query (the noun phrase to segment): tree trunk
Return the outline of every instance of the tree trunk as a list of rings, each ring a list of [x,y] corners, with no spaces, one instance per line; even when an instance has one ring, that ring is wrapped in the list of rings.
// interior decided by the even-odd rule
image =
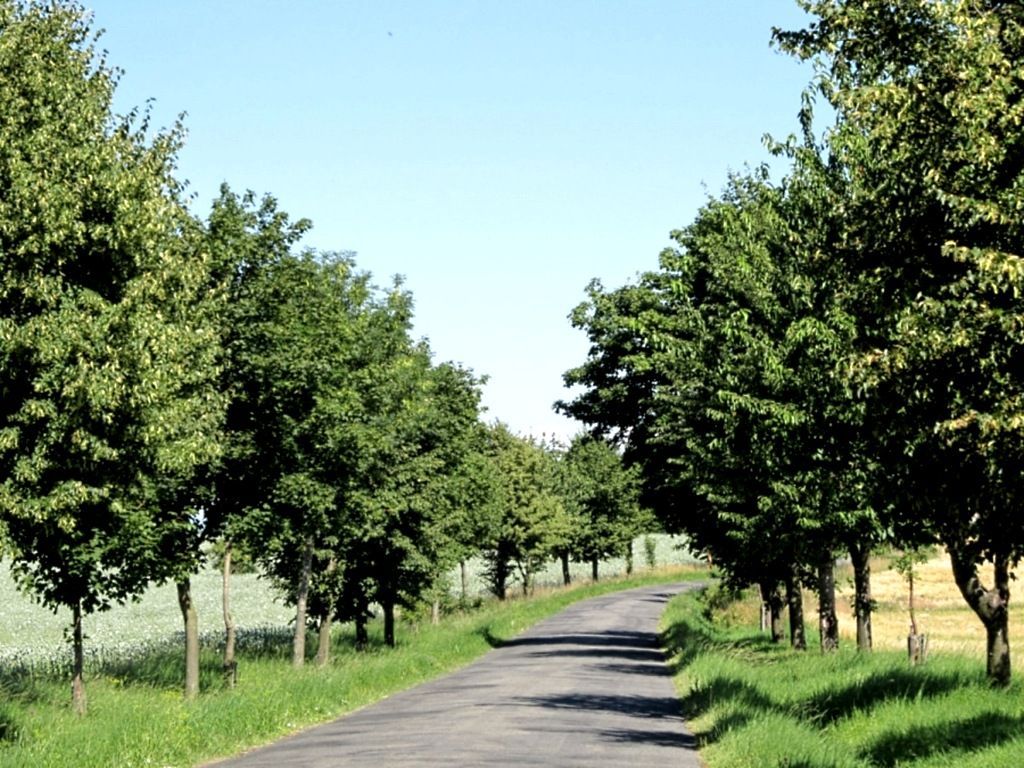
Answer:
[[[854,584],[855,588],[854,603],[854,611],[856,619],[857,651],[867,652],[872,650],[872,638],[871,617],[873,606],[872,602],[870,578],[870,548],[857,545],[851,545],[850,550],[851,560],[854,572]]]
[[[337,560],[333,554],[329,560],[325,573],[327,580],[327,589],[325,598],[318,621],[318,648],[315,662],[317,666],[324,666],[329,662],[331,635],[336,599],[331,578],[337,569]]]
[[[311,577],[313,548],[311,537],[307,537],[304,542],[302,560],[302,565],[296,597],[296,619],[293,643],[293,649],[292,666],[297,668],[303,666],[305,659],[306,623],[309,586]]]
[[[468,601],[468,581],[467,564],[465,560],[460,560],[461,603],[464,607]]]
[[[949,549],[955,579],[963,597],[985,626],[987,639],[987,675],[993,683],[1004,686],[1009,684],[1011,677],[1011,664],[1008,634],[1008,621],[1010,590],[1009,562],[1006,556],[998,555],[994,561],[995,585],[990,589],[983,586],[978,575],[976,562],[950,547]]]
[[[626,576],[632,575],[634,570],[633,547],[632,539],[626,544],[625,557]]]
[[[187,578],[177,582],[177,593],[179,605],[183,617],[185,636],[185,670],[184,697],[189,700],[196,698],[199,692],[199,635],[197,611],[192,597],[190,580]]]
[[[822,652],[838,651],[839,643],[838,622],[836,612],[834,561],[831,552],[823,556],[818,566],[819,623],[820,645]]]
[[[362,587],[356,601],[355,634],[355,646],[358,651],[365,651],[369,644],[368,640],[367,619],[369,611],[368,600]]]
[[[432,602],[431,611],[431,621],[432,625],[436,626],[440,624],[441,609],[440,598],[435,596]]]
[[[768,603],[770,618],[770,622],[771,642],[776,644],[781,643],[785,635],[783,618],[784,602],[783,597],[777,585],[774,585],[769,595]]]
[[[230,584],[232,568],[232,545],[230,541],[226,541],[222,567],[222,606],[225,629],[225,644],[222,669],[228,687],[234,687],[237,681],[237,663],[235,657],[236,635],[236,626],[230,608]]]
[[[568,587],[571,583],[571,576],[569,564],[569,555],[568,551],[563,551],[560,556],[561,562],[563,580],[563,584]]]
[[[598,567],[599,562],[597,557],[592,557],[591,562],[592,580],[595,582],[599,580]]]
[[[73,653],[72,698],[73,709],[76,715],[83,716],[87,713],[87,699],[84,684],[84,662],[81,601],[78,601],[73,607],[72,637]]]
[[[782,619],[784,601],[776,583],[759,583],[759,589],[763,604],[763,613],[767,619],[766,626],[761,629],[769,631],[771,643],[780,643],[784,636],[783,617]]]
[[[329,610],[319,617],[318,628],[318,648],[315,661],[316,665],[321,667],[326,665],[329,661],[330,655],[331,637],[331,633],[333,625],[332,615],[332,611]]]
[[[789,616],[791,647],[800,650],[806,650],[806,642],[803,613],[803,604],[802,591],[799,579],[794,569],[787,574],[786,585],[786,599]]]
[[[391,648],[394,648],[396,644],[395,637],[395,606],[393,601],[389,598],[382,601],[382,607],[384,615],[384,640],[386,645]]]

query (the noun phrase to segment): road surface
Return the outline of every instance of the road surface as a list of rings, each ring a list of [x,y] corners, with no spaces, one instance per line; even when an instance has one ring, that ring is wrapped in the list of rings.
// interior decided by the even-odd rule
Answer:
[[[658,620],[670,596],[696,586],[692,583],[634,589],[582,601],[543,621],[459,671],[395,695],[342,718],[232,759],[211,764],[211,768],[329,768],[352,765],[379,768],[486,766],[584,766],[591,768],[699,768],[694,742],[681,716],[679,702],[655,632]]]

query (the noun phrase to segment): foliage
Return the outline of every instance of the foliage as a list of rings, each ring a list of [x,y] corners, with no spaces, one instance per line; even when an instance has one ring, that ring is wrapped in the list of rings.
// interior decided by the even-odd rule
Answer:
[[[146,115],[115,116],[111,108],[117,77],[97,52],[83,11],[73,4],[4,2],[0,7],[0,199],[0,510],[15,574],[46,606],[71,608],[76,617],[133,597],[152,579],[165,579],[196,566],[203,494],[199,476],[219,458],[222,403],[217,391],[217,339],[209,277],[210,263],[196,225],[184,208],[173,172],[182,133],[180,124],[151,136]]]

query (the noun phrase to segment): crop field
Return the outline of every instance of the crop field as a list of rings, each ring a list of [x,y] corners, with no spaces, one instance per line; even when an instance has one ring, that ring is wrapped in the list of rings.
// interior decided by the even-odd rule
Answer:
[[[132,657],[165,644],[177,644],[182,622],[174,584],[151,587],[139,600],[88,616],[84,620],[87,665],[124,663]],[[38,604],[16,587],[4,562],[0,571],[0,667],[9,671],[17,667],[58,667],[70,664],[70,652],[63,636],[71,618],[67,612],[54,613]],[[262,642],[287,630],[295,614],[270,583],[255,574],[237,574],[232,577],[231,609],[240,632],[240,642]],[[192,579],[193,592],[206,645],[216,644],[222,634],[221,576],[218,570],[206,569]],[[682,538],[654,534],[656,565],[691,564],[695,559],[685,550]],[[469,566],[469,587],[471,595],[482,594],[486,589],[480,561],[470,561]],[[541,587],[561,584],[561,569],[559,563],[553,563],[537,575],[535,585]],[[603,578],[625,573],[624,557],[600,562],[599,574]],[[634,567],[640,571],[646,567],[643,536],[634,541]],[[571,569],[574,581],[589,581],[590,565],[573,563]],[[460,585],[457,569],[448,579],[454,591]]]
[[[915,595],[915,614],[918,631],[927,635],[930,653],[953,652],[983,659],[985,654],[985,631],[980,621],[967,605],[954,582],[948,554],[939,553],[915,569],[914,589]],[[877,558],[872,564],[872,589],[876,607],[872,620],[874,646],[881,650],[905,649],[909,628],[908,585],[886,558]],[[851,610],[853,590],[852,573],[846,578],[836,579],[839,590],[837,601],[841,635],[849,642],[855,642],[855,622]],[[1010,623],[1011,637],[1024,623],[1024,600],[1012,590],[1021,590],[1021,581],[1011,585],[1011,612]],[[811,595],[806,614],[809,622],[816,620],[816,606]],[[990,566],[982,571],[982,581],[990,586],[993,582]]]

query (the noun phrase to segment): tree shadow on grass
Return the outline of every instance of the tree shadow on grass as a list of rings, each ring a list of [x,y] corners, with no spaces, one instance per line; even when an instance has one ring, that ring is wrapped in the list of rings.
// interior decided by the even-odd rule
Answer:
[[[768,637],[762,635],[729,638],[717,637],[712,627],[696,620],[683,619],[671,625],[661,633],[661,644],[672,657],[671,666],[675,672],[690,665],[702,652],[710,650],[725,650],[734,652],[776,654],[784,650],[780,645],[772,643]]]
[[[825,727],[855,711],[868,711],[888,701],[935,697],[957,689],[965,684],[963,677],[955,674],[942,674],[923,668],[881,670],[863,679],[844,686],[819,692],[799,704],[800,719]]]
[[[967,719],[911,728],[904,731],[887,732],[860,754],[874,765],[890,768],[939,753],[954,752],[964,753],[978,750],[1020,737],[1024,729],[1024,716],[1010,716],[1000,712],[988,712]]]

